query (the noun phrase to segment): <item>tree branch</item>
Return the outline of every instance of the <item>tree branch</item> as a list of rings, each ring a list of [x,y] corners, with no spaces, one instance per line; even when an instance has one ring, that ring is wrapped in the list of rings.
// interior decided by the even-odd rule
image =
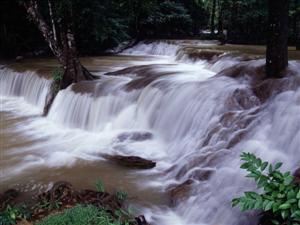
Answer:
[[[48,43],[49,46],[53,53],[58,59],[61,63],[63,63],[62,58],[63,54],[62,53],[62,49],[60,49],[52,31],[48,25],[45,21],[42,15],[39,13],[38,8],[38,4],[36,0],[30,0],[27,2],[23,2],[21,3],[25,8],[28,14],[33,21],[35,23],[45,39]]]

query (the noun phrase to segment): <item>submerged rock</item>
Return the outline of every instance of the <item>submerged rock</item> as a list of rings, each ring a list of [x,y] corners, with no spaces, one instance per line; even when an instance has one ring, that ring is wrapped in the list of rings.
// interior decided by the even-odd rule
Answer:
[[[156,162],[149,160],[136,156],[126,156],[116,155],[110,156],[112,155],[107,155],[103,157],[107,159],[110,161],[122,166],[130,168],[139,169],[151,169],[155,167],[156,166]]]
[[[169,191],[169,195],[171,199],[171,204],[175,206],[178,203],[183,199],[187,197],[191,189],[191,185],[193,184],[193,180],[189,179],[190,180],[187,180],[181,184],[175,187],[170,189]]]
[[[125,132],[123,133],[122,133],[117,136],[117,140],[120,142],[129,141],[143,141],[148,140],[153,138],[153,134],[149,132]]]
[[[139,216],[135,218],[135,219],[138,225],[149,225],[146,220],[144,216],[142,215]]]

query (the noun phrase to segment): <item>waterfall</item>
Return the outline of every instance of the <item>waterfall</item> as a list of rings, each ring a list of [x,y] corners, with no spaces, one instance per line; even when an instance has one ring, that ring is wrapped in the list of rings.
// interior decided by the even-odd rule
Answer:
[[[220,149],[215,147],[206,154],[199,163],[193,167],[189,166],[186,173],[194,177],[197,173],[191,174],[198,170],[198,174],[206,167],[214,171],[208,180],[199,181],[195,183],[190,197],[177,206],[176,211],[183,219],[183,224],[198,224],[197,220],[204,224],[244,225],[256,224],[258,215],[254,216],[253,212],[249,214],[241,214],[238,209],[232,209],[230,203],[233,198],[241,196],[244,191],[255,190],[254,182],[245,179],[245,173],[237,168],[240,166],[239,155],[242,151],[248,151],[256,154],[264,159],[274,163],[280,161],[284,162],[285,168],[283,169],[294,171],[299,165],[299,158],[294,156],[299,154],[300,135],[299,131],[300,119],[300,106],[299,102],[300,96],[300,89],[293,91],[287,91],[277,96],[265,105],[263,110],[257,116],[253,122],[253,126],[245,138],[240,139],[238,144],[229,151]],[[186,165],[191,164],[199,155],[193,153],[193,158],[189,157],[183,157],[182,162],[178,161],[177,164]],[[206,165],[206,159],[215,161]],[[184,174],[185,178],[192,177]],[[171,218],[163,218],[167,221]],[[214,134],[219,137],[220,133]],[[215,141],[214,145],[219,143]]]
[[[175,56],[179,48],[179,45],[176,44],[176,42],[169,42],[163,41],[160,41],[156,42],[151,42],[149,43],[145,42],[141,42],[134,46],[134,47],[127,49],[122,52],[123,54],[140,55],[156,55],[171,56]]]
[[[22,72],[16,72],[10,69],[0,69],[0,95],[3,96],[16,97],[20,97],[24,99],[27,103],[31,104],[36,107],[41,111],[42,111],[45,104],[46,98],[51,86],[51,81],[42,77],[38,76],[35,72],[31,71]]]
[[[253,85],[259,71],[265,60],[252,60],[244,61],[238,57],[209,54],[210,60],[196,58],[190,61],[184,49],[187,45],[204,45],[197,42],[169,42],[162,41],[153,43],[143,42],[125,51],[121,54],[168,56],[168,61],[141,64],[103,75],[96,81],[87,81],[74,84],[59,92],[46,118],[32,121],[21,128],[34,136],[42,139],[43,149],[38,151],[39,144],[24,149],[31,154],[14,174],[17,174],[28,168],[26,162],[31,166],[47,166],[52,167],[75,166],[78,159],[93,161],[101,159],[101,154],[136,155],[157,161],[157,167],[152,170],[143,172],[145,177],[155,174],[155,179],[151,177],[146,185],[158,187],[162,192],[168,192],[181,185],[188,185],[190,191],[186,197],[181,199],[172,206],[154,206],[144,210],[148,220],[154,224],[171,225],[256,225],[258,218],[257,212],[243,213],[230,205],[231,200],[246,191],[255,189],[254,182],[245,178],[245,172],[239,169],[240,162],[239,157],[242,151],[249,151],[271,162],[283,161],[286,170],[294,170],[299,166],[300,160],[295,155],[299,154],[300,138],[300,85],[299,63],[291,61],[287,78],[274,81],[267,80],[261,87]],[[43,107],[51,82],[38,76],[33,72],[18,73],[5,69],[0,71],[0,94],[6,96],[17,96],[38,107]]]

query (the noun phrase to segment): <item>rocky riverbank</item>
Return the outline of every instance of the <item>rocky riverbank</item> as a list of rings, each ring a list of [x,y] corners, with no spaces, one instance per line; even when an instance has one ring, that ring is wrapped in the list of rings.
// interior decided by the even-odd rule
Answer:
[[[22,200],[22,194],[16,190],[12,189],[6,191],[0,194],[0,224],[3,225],[24,224],[28,225],[33,224],[52,224],[58,225],[69,224],[68,220],[74,220],[71,215],[75,213],[86,214],[87,219],[90,220],[93,216],[99,220],[107,219],[107,224],[120,225],[124,224],[137,225],[149,225],[146,221],[144,215],[134,216],[126,208],[124,203],[125,203],[127,195],[125,192],[107,193],[100,182],[96,186],[96,190],[85,189],[81,190],[77,190],[68,182],[61,181],[56,183],[55,183],[51,189],[27,200]],[[92,224],[92,221],[84,221],[85,225]],[[86,215],[80,215],[82,218]],[[63,217],[65,213],[67,216]],[[79,215],[73,215],[75,217]]]

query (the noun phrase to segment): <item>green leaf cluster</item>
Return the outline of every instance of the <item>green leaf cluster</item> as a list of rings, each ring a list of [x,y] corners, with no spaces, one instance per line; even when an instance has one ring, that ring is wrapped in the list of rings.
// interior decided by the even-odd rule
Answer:
[[[233,207],[238,206],[240,207],[241,211],[254,210],[260,210],[271,213],[273,216],[272,222],[275,224],[300,225],[300,189],[299,184],[293,183],[293,177],[290,172],[281,172],[282,163],[280,162],[273,164],[266,162],[250,153],[242,153],[241,159],[244,163],[240,167],[248,172],[247,177],[255,180],[259,189],[262,189],[262,193],[252,192],[245,192],[243,196],[232,200]]]
[[[51,72],[52,78],[55,83],[60,82],[63,78],[63,71],[62,69],[58,67],[59,68],[56,68]]]
[[[27,219],[30,217],[30,213],[26,210],[26,206],[25,205],[11,206],[9,204],[3,212],[0,212],[0,225],[12,225],[16,224],[18,220],[23,219]]]
[[[124,202],[126,200],[128,196],[127,192],[126,192],[122,190],[117,190],[115,194],[118,200],[122,202]]]
[[[39,202],[37,206],[39,208],[50,210],[56,210],[61,208],[62,204],[62,203],[56,200],[50,201],[47,200],[43,200]]]

